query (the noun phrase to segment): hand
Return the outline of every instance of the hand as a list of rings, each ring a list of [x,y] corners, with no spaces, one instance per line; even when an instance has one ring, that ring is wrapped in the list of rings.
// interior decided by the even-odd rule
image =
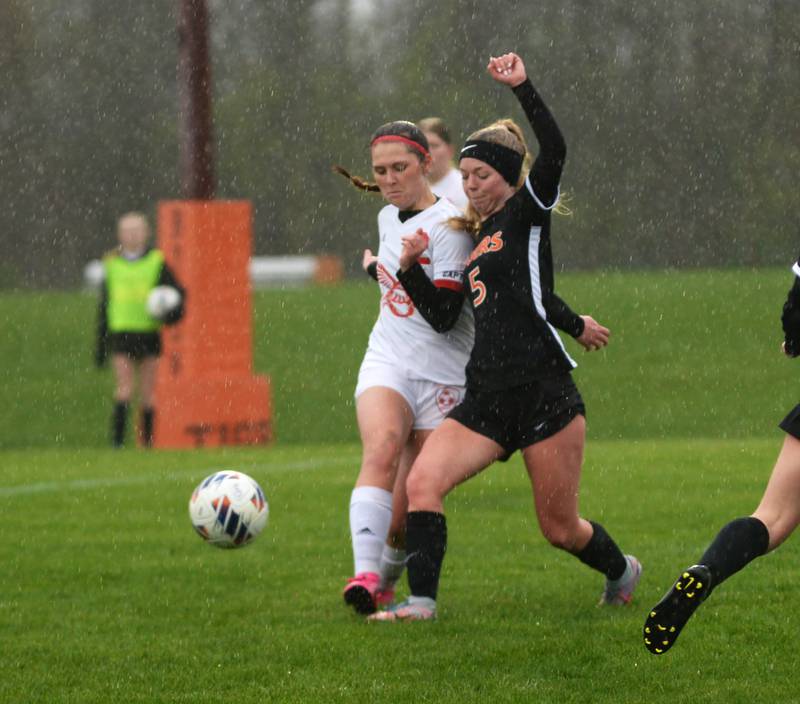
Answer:
[[[429,236],[425,231],[420,228],[413,234],[401,237],[402,249],[399,259],[400,269],[404,272],[413,265],[428,246],[429,242]]]
[[[527,79],[527,75],[524,64],[521,58],[514,53],[508,53],[498,57],[491,57],[487,66],[487,69],[493,79],[500,83],[513,87],[520,85]]]
[[[372,252],[370,249],[365,249],[363,254],[362,263],[362,267],[364,271],[368,273],[368,268],[372,263],[377,263],[378,259]]]
[[[584,331],[577,339],[578,343],[587,351],[598,350],[608,344],[610,333],[609,329],[599,324],[590,316],[580,316],[584,322]]]

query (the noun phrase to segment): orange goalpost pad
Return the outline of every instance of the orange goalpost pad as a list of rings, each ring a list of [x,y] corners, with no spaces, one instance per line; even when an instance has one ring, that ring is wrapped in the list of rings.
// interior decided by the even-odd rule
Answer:
[[[273,438],[269,379],[252,373],[252,299],[248,266],[252,247],[252,208],[248,201],[165,201],[158,205],[158,245],[186,292],[185,315],[179,323],[162,329],[162,355],[157,377],[154,446],[168,448],[210,447],[224,445],[265,444]]]

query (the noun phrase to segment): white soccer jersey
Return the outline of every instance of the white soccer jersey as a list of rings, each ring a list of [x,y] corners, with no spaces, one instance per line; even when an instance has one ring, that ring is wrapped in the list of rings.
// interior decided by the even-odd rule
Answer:
[[[412,379],[422,379],[444,384],[464,385],[465,367],[473,344],[474,325],[470,306],[464,305],[456,325],[448,332],[438,333],[425,321],[396,277],[401,249],[401,237],[422,228],[429,235],[429,245],[418,260],[427,275],[438,286],[461,290],[463,271],[473,243],[467,234],[448,228],[447,219],[461,214],[448,200],[440,199],[434,205],[401,223],[397,206],[386,205],[377,216],[380,239],[377,270],[381,293],[380,312],[369,339],[369,349],[394,363]]]
[[[449,199],[453,203],[462,211],[465,211],[468,203],[467,197],[463,189],[463,182],[461,173],[458,169],[452,168],[442,179],[434,184],[430,184],[431,190],[435,195]]]

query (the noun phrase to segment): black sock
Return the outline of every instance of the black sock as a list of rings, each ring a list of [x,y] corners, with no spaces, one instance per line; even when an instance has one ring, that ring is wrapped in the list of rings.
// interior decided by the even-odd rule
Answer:
[[[414,511],[407,514],[406,535],[407,567],[409,587],[413,596],[422,596],[436,599],[441,568],[446,548],[447,539],[446,520],[444,515],[438,512]]]
[[[580,553],[576,555],[581,562],[602,573],[610,580],[615,580],[622,577],[627,567],[627,561],[617,545],[610,536],[600,524],[590,521],[593,528],[593,533],[590,540]]]
[[[744,567],[751,561],[767,552],[769,544],[769,531],[763,522],[756,518],[748,517],[735,519],[723,527],[701,557],[699,563],[708,567],[711,574],[711,590],[717,586],[726,579]]]
[[[142,443],[144,447],[151,447],[153,442],[154,410],[152,407],[143,407],[141,413],[141,421]]]
[[[114,447],[121,447],[124,443],[125,434],[127,419],[129,405],[127,401],[117,401],[114,405],[112,419],[112,443]]]

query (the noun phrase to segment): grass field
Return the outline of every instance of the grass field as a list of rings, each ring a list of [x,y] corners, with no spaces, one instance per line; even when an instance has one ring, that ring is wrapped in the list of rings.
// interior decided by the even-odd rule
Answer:
[[[576,377],[589,406],[589,439],[582,491],[582,513],[605,524],[625,550],[640,556],[646,570],[633,607],[611,610],[594,608],[603,580],[574,559],[549,547],[537,531],[527,481],[518,459],[492,468],[447,499],[450,542],[442,580],[439,621],[433,624],[364,624],[341,605],[339,592],[351,568],[346,506],[359,460],[350,399],[355,373],[375,311],[374,289],[357,283],[330,290],[269,291],[257,296],[256,368],[273,376],[278,442],[271,448],[149,453],[105,450],[110,377],[90,368],[93,301],[84,294],[2,294],[0,312],[6,343],[0,349],[0,567],[0,702],[208,702],[224,698],[242,702],[706,702],[797,701],[794,646],[800,543],[792,541],[731,579],[703,606],[669,656],[654,658],[641,646],[641,626],[648,606],[661,596],[681,567],[695,560],[722,523],[753,510],[781,443],[775,424],[796,401],[795,364],[780,357],[778,312],[791,276],[778,270],[679,273],[572,275],[559,278],[562,295],[613,328],[613,345],[603,354],[580,356]],[[258,478],[270,500],[271,520],[263,536],[245,550],[226,552],[205,546],[188,525],[187,502],[193,486],[212,470],[238,468]]]
[[[586,355],[569,339],[566,344],[580,365],[575,378],[588,404],[590,438],[603,439],[674,437],[760,437],[773,433],[776,417],[794,404],[797,364],[780,356],[780,307],[791,282],[791,273],[782,270],[573,274],[559,276],[559,292],[581,312],[588,312],[612,329],[612,343],[605,352]],[[92,368],[95,298],[81,293],[0,294],[0,318],[5,342],[0,349],[0,448],[31,447],[103,447],[107,444],[111,375]],[[255,367],[274,378],[275,429],[280,443],[357,442],[352,397],[357,371],[378,306],[374,285],[353,283],[334,288],[260,292],[256,298],[255,333]]]
[[[4,453],[0,498],[4,525],[0,547],[0,635],[4,654],[0,702],[205,702],[228,698],[241,702],[615,702],[712,702],[791,701],[795,694],[796,585],[800,575],[798,542],[791,542],[712,595],[669,656],[657,660],[643,649],[639,635],[645,613],[684,564],[695,559],[720,523],[750,509],[757,497],[776,447],[776,440],[597,441],[589,448],[583,490],[583,512],[605,523],[625,548],[641,557],[646,570],[633,607],[613,610],[595,608],[603,580],[569,556],[552,550],[537,533],[523,469],[517,460],[494,468],[456,492],[448,503],[451,541],[442,580],[440,620],[434,624],[364,624],[341,605],[339,593],[350,564],[346,507],[358,456],[357,445],[321,445],[249,451],[144,454],[136,452],[42,450]],[[224,467],[246,470],[261,482],[271,501],[270,525],[257,542],[242,551],[226,552],[205,546],[190,528],[185,508],[192,488],[207,472]]]

